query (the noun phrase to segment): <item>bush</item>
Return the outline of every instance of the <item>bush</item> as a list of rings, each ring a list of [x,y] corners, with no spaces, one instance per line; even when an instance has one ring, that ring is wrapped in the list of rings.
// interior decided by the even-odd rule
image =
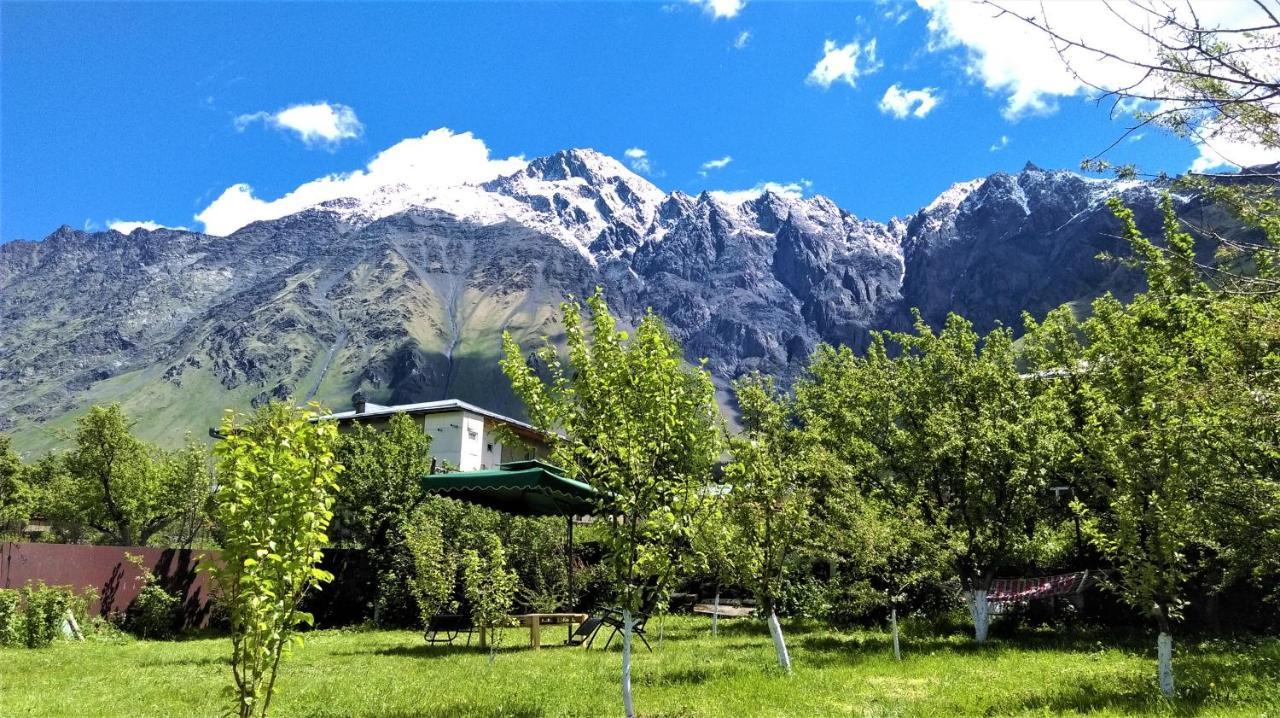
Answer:
[[[0,645],[7,646],[16,646],[22,644],[20,625],[22,615],[20,609],[20,592],[12,589],[0,589]]]
[[[131,603],[126,613],[125,629],[138,637],[162,640],[172,638],[178,631],[182,599],[155,583],[147,583]]]
[[[28,583],[22,590],[23,615],[20,623],[21,641],[27,648],[37,648],[46,646],[61,635],[66,615],[76,599],[71,588],[59,586],[46,586],[42,581],[34,584]]]

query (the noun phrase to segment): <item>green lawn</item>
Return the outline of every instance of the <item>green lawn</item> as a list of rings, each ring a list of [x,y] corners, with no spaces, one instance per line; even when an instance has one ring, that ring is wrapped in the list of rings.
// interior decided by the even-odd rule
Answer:
[[[777,672],[767,631],[759,623],[735,622],[712,640],[705,619],[668,618],[661,647],[657,645],[658,626],[651,626],[656,652],[639,652],[634,669],[636,705],[644,716],[785,716],[1133,715],[1280,716],[1280,642],[1183,641],[1176,654],[1180,698],[1171,704],[1155,699],[1153,649],[1100,634],[1070,639],[1034,633],[976,648],[962,636],[907,640],[903,662],[892,661],[886,634],[790,626],[789,640],[796,669],[790,678]],[[620,714],[618,642],[611,651],[553,648],[535,652],[515,647],[527,634],[510,629],[492,667],[478,648],[427,647],[417,633],[320,631],[309,635],[305,647],[284,662],[274,716],[607,716]],[[217,716],[228,703],[223,686],[229,681],[226,638],[169,642],[117,641],[61,642],[42,650],[0,649],[0,716]],[[562,629],[546,629],[543,641],[558,639]]]

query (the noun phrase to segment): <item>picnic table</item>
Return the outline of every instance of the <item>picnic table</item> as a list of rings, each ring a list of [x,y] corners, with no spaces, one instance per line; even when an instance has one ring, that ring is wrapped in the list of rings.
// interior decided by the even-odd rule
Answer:
[[[518,624],[529,628],[531,649],[538,650],[541,646],[541,627],[547,625],[567,625],[571,635],[574,624],[580,624],[588,618],[588,614],[580,613],[531,613],[511,616]],[[480,646],[486,646],[486,632],[484,628],[479,628]]]

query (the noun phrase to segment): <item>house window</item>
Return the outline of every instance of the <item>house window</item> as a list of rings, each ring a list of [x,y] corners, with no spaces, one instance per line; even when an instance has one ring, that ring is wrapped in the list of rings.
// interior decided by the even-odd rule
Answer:
[[[494,445],[492,443],[488,443],[487,446],[487,451],[492,453],[494,449]]]

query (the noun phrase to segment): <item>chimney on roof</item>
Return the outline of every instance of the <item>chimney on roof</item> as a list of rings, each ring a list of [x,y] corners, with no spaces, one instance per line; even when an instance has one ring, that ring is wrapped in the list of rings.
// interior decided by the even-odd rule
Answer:
[[[367,398],[362,391],[357,390],[352,396],[351,401],[356,414],[362,414],[366,412],[367,405],[368,403]]]

